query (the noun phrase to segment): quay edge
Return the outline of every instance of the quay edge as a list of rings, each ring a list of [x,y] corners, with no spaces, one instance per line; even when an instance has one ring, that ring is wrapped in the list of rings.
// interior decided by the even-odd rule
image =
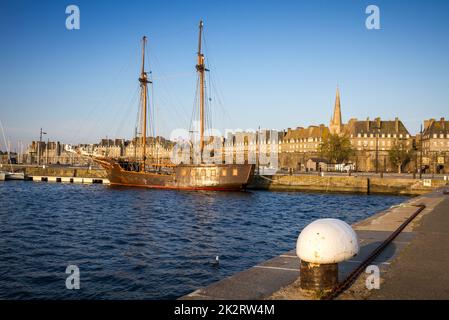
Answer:
[[[308,175],[276,175],[270,176],[256,177],[248,189],[260,190],[279,191],[299,191],[308,192],[313,191],[317,192],[342,193],[385,194],[408,195],[414,196],[425,194],[446,185],[447,181],[439,179],[419,179],[378,177],[356,176],[330,176]]]
[[[338,298],[343,300],[362,299],[427,299],[436,298],[449,299],[449,294],[446,289],[449,285],[445,270],[449,267],[449,254],[440,254],[447,251],[445,245],[449,240],[449,228],[443,229],[449,225],[449,218],[445,213],[449,212],[449,194],[442,188],[420,196],[412,198],[399,205],[390,208],[352,225],[359,239],[360,251],[357,256],[339,265],[339,282],[343,281],[367,257],[405,221],[416,211],[416,205],[424,204],[425,208],[381,253],[372,263],[379,268],[381,277],[380,290],[368,290],[365,285],[367,275],[362,273],[348,290],[342,293]],[[292,250],[255,266],[181,297],[180,300],[213,300],[217,299],[242,300],[308,300],[321,298],[305,295],[300,289],[300,261],[296,254],[296,250]],[[439,256],[435,256],[434,252],[439,252]],[[435,261],[429,260],[431,255]],[[441,236],[447,240],[441,241]],[[409,274],[413,274],[413,280]]]
[[[315,192],[336,193],[387,194],[416,196],[425,194],[446,185],[449,181],[441,179],[420,179],[388,177],[360,176],[327,176],[313,175],[291,175],[255,176],[252,182],[248,185],[247,189],[252,190],[285,191]],[[65,178],[69,177],[92,178],[105,180],[107,175],[105,169],[91,168],[84,168],[53,166],[44,168],[33,166],[17,166],[17,170],[23,170],[27,176],[58,177]]]

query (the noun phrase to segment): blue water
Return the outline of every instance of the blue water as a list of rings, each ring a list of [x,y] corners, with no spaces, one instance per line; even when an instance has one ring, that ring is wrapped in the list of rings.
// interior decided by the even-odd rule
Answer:
[[[171,299],[176,298],[294,248],[298,234],[305,225],[316,219],[327,217],[340,218],[351,224],[389,206],[405,201],[405,197],[377,195],[349,195],[255,191],[234,193],[218,192],[186,192],[158,190],[116,188],[100,185],[57,184],[10,181],[0,183],[0,299]],[[67,290],[65,269],[71,263],[80,268],[80,290]],[[218,268],[212,263],[217,255],[221,258]]]

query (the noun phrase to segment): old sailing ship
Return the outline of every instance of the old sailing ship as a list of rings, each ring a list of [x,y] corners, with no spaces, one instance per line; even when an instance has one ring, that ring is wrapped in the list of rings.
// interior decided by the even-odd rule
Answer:
[[[219,190],[226,191],[241,190],[245,188],[254,174],[254,164],[205,164],[202,160],[196,164],[165,165],[162,171],[160,164],[148,164],[146,155],[147,123],[148,102],[147,93],[148,77],[145,68],[145,52],[146,36],[142,42],[142,65],[139,79],[142,99],[142,136],[140,140],[142,153],[140,163],[132,166],[118,160],[106,157],[94,157],[94,161],[100,164],[107,172],[111,185],[131,186],[153,188],[203,190]],[[203,24],[201,20],[199,27],[199,38],[196,69],[199,77],[199,126],[200,136],[199,147],[202,155],[205,145],[205,74],[207,70],[205,66],[205,58],[202,52],[202,34]]]

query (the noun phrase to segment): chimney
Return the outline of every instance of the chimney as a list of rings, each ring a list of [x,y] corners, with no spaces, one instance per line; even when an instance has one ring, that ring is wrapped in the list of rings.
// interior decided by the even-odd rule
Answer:
[[[380,129],[381,125],[381,119],[382,118],[378,117],[374,120],[376,120],[376,129]]]
[[[366,130],[369,131],[370,131],[370,122],[369,117],[367,117],[366,122]]]
[[[440,119],[441,125],[442,130],[446,130],[445,125],[445,118],[443,117]]]
[[[395,132],[398,133],[399,131],[399,121],[398,117],[395,117]]]

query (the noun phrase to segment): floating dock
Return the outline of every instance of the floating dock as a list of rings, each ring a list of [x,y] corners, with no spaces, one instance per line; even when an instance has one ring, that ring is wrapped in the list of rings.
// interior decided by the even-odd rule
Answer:
[[[49,182],[68,183],[89,184],[110,184],[109,180],[105,178],[101,178],[79,177],[65,177],[43,176],[31,176],[30,175],[29,180],[36,182]]]

